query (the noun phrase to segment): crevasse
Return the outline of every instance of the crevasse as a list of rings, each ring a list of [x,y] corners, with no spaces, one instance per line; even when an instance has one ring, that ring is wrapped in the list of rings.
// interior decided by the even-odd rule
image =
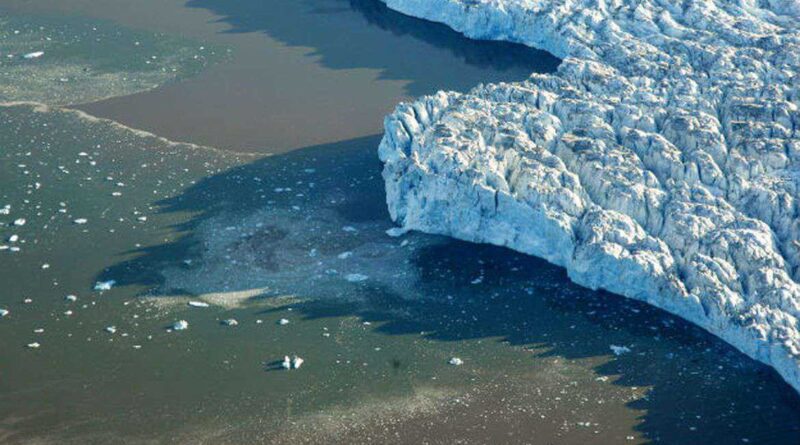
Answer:
[[[481,85],[466,93],[442,92],[400,105],[385,121],[385,133],[379,149],[391,217],[404,229],[448,235],[470,241],[503,245],[565,267],[573,281],[647,302],[696,323],[756,359],[773,366],[787,382],[800,392],[800,219],[798,215],[798,185],[800,170],[800,0],[702,0],[678,2],[657,0],[384,0],[390,8],[421,18],[442,22],[472,38],[510,40],[549,51],[565,60],[554,75],[533,75],[524,82]]]

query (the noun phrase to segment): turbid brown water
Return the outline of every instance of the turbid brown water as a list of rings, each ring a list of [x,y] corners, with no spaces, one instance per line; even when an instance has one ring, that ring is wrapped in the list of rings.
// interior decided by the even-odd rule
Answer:
[[[401,100],[446,89],[465,90],[481,82],[523,79],[533,71],[552,71],[559,61],[548,54],[517,45],[471,41],[441,25],[422,22],[391,11],[376,0],[353,0],[296,1],[274,0],[225,2],[212,0],[131,2],[72,0],[65,2],[17,2],[26,10],[79,12],[120,21],[125,24],[194,37],[232,48],[232,57],[192,79],[133,96],[115,98],[78,107],[92,115],[110,118],[135,128],[147,130],[170,139],[243,151],[278,152],[380,133],[383,118]]]
[[[553,69],[554,58],[513,46],[471,42],[442,27],[391,13],[374,1],[228,1],[8,0],[10,11],[39,15],[67,11],[93,29],[92,16],[147,30],[174,33],[225,54],[217,64],[189,79],[181,78],[151,91],[78,106],[84,110],[174,139],[272,155],[263,158],[172,143],[73,112],[22,105],[0,107],[0,208],[9,203],[10,215],[0,215],[0,244],[22,248],[19,252],[0,251],[0,307],[12,310],[0,323],[0,443],[33,443],[647,443],[797,443],[800,439],[800,400],[774,373],[689,324],[645,305],[573,285],[558,267],[507,250],[416,234],[390,239],[377,151],[382,114],[402,98],[446,88],[465,89],[480,81],[517,80],[538,69]],[[287,353],[307,359],[299,371],[279,371],[279,363]],[[111,291],[93,291],[96,281],[116,281]],[[180,318],[189,321],[188,331],[167,331]],[[188,307],[188,300],[208,301],[210,308]],[[631,352],[615,355],[610,346],[626,346]],[[460,367],[447,364],[453,356],[464,360]],[[233,327],[220,323],[233,317],[239,324]]]

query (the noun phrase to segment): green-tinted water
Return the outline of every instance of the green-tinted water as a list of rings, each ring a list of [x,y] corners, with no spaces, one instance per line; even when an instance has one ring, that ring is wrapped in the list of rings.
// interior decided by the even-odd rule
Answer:
[[[73,104],[94,101],[110,97],[127,95],[153,88],[167,81],[189,76],[202,70],[208,63],[221,57],[216,51],[194,42],[161,34],[130,30],[103,20],[89,20],[71,17],[6,15],[0,18],[0,100],[5,102],[16,101],[31,101],[52,104]]]

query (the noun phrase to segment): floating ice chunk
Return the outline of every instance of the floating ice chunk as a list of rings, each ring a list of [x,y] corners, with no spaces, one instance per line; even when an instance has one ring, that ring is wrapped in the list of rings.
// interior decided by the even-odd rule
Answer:
[[[623,354],[631,352],[630,348],[624,346],[610,345],[611,350],[615,355],[619,356]]]
[[[10,311],[6,309],[0,309],[0,318],[4,317],[8,315],[9,315]]]
[[[172,325],[172,329],[176,331],[179,331],[188,329],[189,323],[185,320],[179,320]]]
[[[189,301],[188,304],[189,306],[199,308],[208,308],[210,305],[208,303],[200,301]]]
[[[17,242],[19,240],[19,236],[15,234],[13,234],[8,238],[8,242],[13,243]]]
[[[44,51],[38,51],[29,53],[23,55],[23,58],[28,59],[36,59],[41,57],[44,55]]]
[[[25,298],[23,301],[24,304],[30,304],[34,301],[30,298]]]
[[[281,318],[278,322],[279,325],[286,325],[290,323],[289,319]]]
[[[44,332],[44,329],[42,328],[37,328],[32,331],[35,333],[40,334]]]
[[[407,233],[408,231],[409,230],[401,227],[394,227],[389,229],[385,232],[388,236],[393,237],[398,237],[403,235]]]
[[[45,270],[50,268],[50,264],[49,263],[45,263],[41,265],[41,269]]]
[[[116,280],[107,280],[109,281],[105,281],[101,282],[101,281],[96,282],[95,287],[94,285],[94,290],[99,291],[104,291],[109,290],[116,284]]]
[[[140,216],[136,219],[141,222],[145,222],[147,221],[147,217],[145,216]]]
[[[26,223],[27,222],[25,218],[19,218],[15,220],[14,219],[13,224],[15,226],[24,226]]]
[[[105,331],[111,334],[112,334],[116,333],[117,329],[115,326],[109,326],[105,328]]]
[[[345,252],[341,253],[337,256],[340,259],[346,259],[352,256],[354,252],[348,251]]]
[[[9,215],[11,210],[11,206],[9,205],[5,205],[1,208],[0,209],[0,215]]]
[[[73,302],[77,301],[77,296],[71,294],[64,297],[64,298],[66,301]]]
[[[38,349],[41,345],[37,342],[27,343],[26,347],[30,349]]]
[[[456,366],[459,366],[463,364],[464,363],[463,360],[457,357],[452,357],[448,362],[448,364]]]
[[[222,325],[223,324],[227,326],[236,326],[238,325],[238,321],[235,319],[230,318],[232,319],[227,319],[222,321]]]
[[[345,279],[349,282],[361,282],[367,280],[369,277],[366,275],[361,274],[357,273],[346,274]]]
[[[356,232],[358,231],[355,227],[351,226],[345,226],[341,228],[343,229],[342,230],[346,232]]]
[[[291,360],[289,356],[285,356],[283,361],[282,361],[281,365],[284,369],[289,370],[292,368],[292,364]]]
[[[64,314],[65,316],[69,316],[73,315],[73,311],[72,310],[68,310],[64,312]]]
[[[85,218],[78,218],[73,221],[74,224],[81,225],[85,224],[89,221]]]
[[[303,364],[304,360],[300,357],[295,355],[296,356],[293,356],[291,364],[293,369],[299,369],[302,364]]]

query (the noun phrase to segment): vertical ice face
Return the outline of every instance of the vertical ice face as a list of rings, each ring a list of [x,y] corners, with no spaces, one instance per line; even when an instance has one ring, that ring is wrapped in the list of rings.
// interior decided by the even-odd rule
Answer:
[[[391,9],[445,23],[472,38],[512,40],[552,52],[565,60],[555,75],[534,75],[525,82],[480,86],[465,94],[441,92],[400,106],[385,121],[385,134],[379,150],[391,216],[402,227],[504,246],[544,258],[567,269],[574,282],[646,301],[679,315],[716,334],[749,355],[771,365],[794,387],[800,391],[800,221],[797,204],[800,156],[800,1],[707,0],[675,3],[667,0],[385,0]]]

